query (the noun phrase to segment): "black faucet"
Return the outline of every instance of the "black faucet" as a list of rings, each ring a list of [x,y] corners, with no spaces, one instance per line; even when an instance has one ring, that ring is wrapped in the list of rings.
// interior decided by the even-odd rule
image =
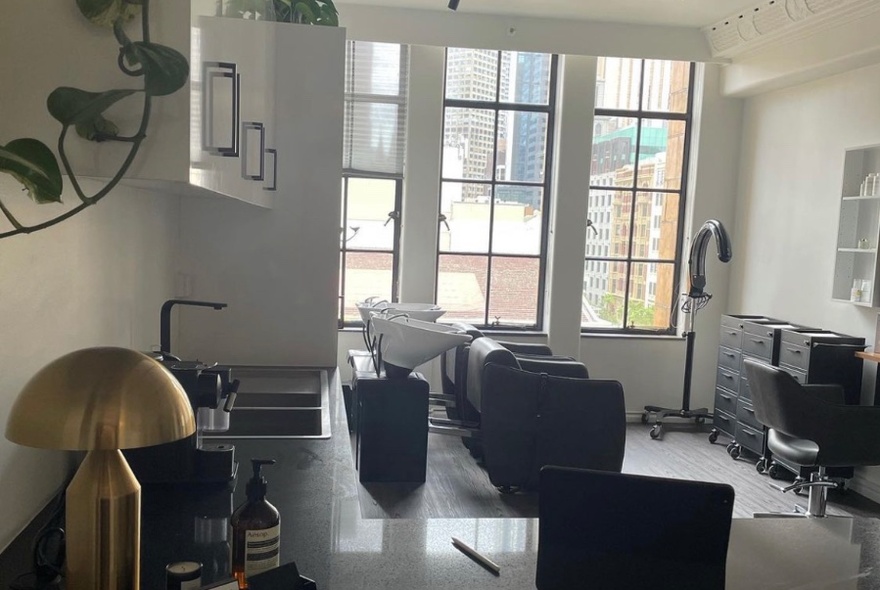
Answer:
[[[189,300],[181,299],[172,299],[164,302],[161,309],[160,316],[160,353],[171,355],[171,311],[174,305],[178,304],[183,305],[210,307],[219,310],[227,307],[228,303]]]

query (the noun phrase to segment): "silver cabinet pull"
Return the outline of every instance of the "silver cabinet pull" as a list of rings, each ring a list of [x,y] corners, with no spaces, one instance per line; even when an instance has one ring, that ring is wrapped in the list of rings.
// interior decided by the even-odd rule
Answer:
[[[217,156],[234,157],[239,157],[240,88],[241,84],[241,75],[237,71],[237,64],[229,62],[206,62],[202,65],[202,131],[201,146],[204,151]],[[230,93],[229,104],[230,111],[229,115],[230,119],[229,128],[222,130],[215,129],[215,124],[219,123],[226,113],[222,112],[223,107],[216,109],[217,98],[216,94],[221,84],[228,84]]]

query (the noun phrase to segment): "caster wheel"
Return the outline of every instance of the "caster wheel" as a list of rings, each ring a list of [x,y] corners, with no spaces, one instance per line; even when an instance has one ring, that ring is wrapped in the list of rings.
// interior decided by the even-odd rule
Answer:
[[[760,474],[764,474],[767,470],[767,463],[766,459],[759,459],[756,464],[755,467],[756,467],[756,471]]]
[[[728,451],[730,456],[730,457],[734,459],[738,459],[739,458],[741,454],[741,450],[739,446],[740,445],[735,445]]]
[[[708,438],[709,442],[713,444],[717,441],[718,437],[718,432],[714,430],[709,434]]]
[[[731,453],[734,448],[736,447],[736,443],[734,442],[730,442],[726,447],[726,451],[729,453]]]
[[[780,469],[778,465],[772,462],[767,469],[768,475],[773,479],[779,479],[780,475]]]
[[[641,416],[641,423],[643,424],[647,424],[649,419],[648,412],[643,412]]]
[[[661,430],[659,425],[655,425],[651,430],[649,434],[651,438],[655,440],[659,438],[661,434]]]

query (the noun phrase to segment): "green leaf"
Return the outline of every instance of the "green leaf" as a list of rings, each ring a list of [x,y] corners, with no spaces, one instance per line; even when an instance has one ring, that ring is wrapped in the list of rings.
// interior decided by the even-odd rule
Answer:
[[[305,24],[314,24],[316,20],[315,13],[310,5],[313,2],[300,1],[294,7],[295,12],[299,14],[301,18],[297,22]]]
[[[115,0],[75,0],[80,11],[87,19],[91,20],[99,17],[112,8]]]
[[[88,122],[77,123],[75,127],[77,134],[87,140],[92,141],[99,141],[108,137],[115,137],[120,133],[117,125],[107,119],[102,115],[98,115],[96,118]]]
[[[145,93],[154,96],[162,96],[174,93],[185,84],[189,75],[189,65],[186,58],[179,52],[169,47],[152,43],[136,42],[128,45],[121,49],[128,63],[141,65],[145,75]]]
[[[331,2],[326,2],[321,8],[322,15],[321,24],[328,26],[338,26],[338,14],[336,9]]]
[[[47,146],[38,140],[26,138],[12,141],[4,147],[0,147],[0,172],[9,173],[23,184],[28,193],[29,197],[37,203],[61,202],[61,193],[63,189],[63,184],[59,167],[55,156]]]
[[[138,91],[133,89],[118,89],[97,93],[89,92],[69,87],[59,87],[54,90],[47,99],[47,107],[51,115],[63,125],[92,124],[104,111],[115,103]]]
[[[97,25],[110,28],[114,26],[118,21],[125,22],[129,21],[141,12],[141,7],[139,3],[122,0],[76,0],[80,12],[91,22]]]

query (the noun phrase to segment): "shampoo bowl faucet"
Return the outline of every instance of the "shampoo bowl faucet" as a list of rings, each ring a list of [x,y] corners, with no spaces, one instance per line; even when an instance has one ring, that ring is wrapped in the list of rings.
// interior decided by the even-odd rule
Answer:
[[[189,300],[181,299],[172,299],[164,302],[161,309],[160,316],[160,353],[171,355],[171,310],[177,304],[184,305],[210,307],[219,310],[227,307],[228,303]]]

